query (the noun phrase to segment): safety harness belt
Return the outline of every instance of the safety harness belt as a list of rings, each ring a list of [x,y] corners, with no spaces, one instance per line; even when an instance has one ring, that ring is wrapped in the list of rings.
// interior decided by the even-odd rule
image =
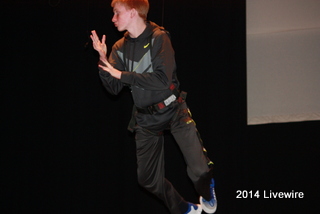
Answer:
[[[171,84],[170,87],[171,92],[172,90],[172,95],[169,96],[169,97],[162,101],[156,104],[149,106],[145,108],[141,108],[137,107],[136,108],[139,113],[148,114],[153,114],[158,111],[168,106],[180,97],[180,91],[176,88],[174,84]]]

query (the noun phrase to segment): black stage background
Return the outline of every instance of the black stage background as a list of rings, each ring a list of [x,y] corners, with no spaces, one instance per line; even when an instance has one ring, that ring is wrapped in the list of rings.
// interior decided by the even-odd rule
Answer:
[[[131,111],[132,101],[128,89],[116,97],[108,95],[100,83],[97,71],[97,56],[92,48],[88,37],[90,30],[95,29],[100,35],[107,34],[108,48],[123,34],[118,33],[111,23],[112,11],[107,0],[32,0],[26,1],[8,0],[1,2],[1,26],[2,60],[1,67],[2,107],[1,150],[2,204],[1,213],[147,213],[158,214],[168,213],[163,204],[138,186],[136,179],[135,146],[133,135],[126,130]],[[178,0],[172,1],[150,0],[151,8],[149,19],[163,25],[171,32],[182,89],[188,92],[188,102],[210,157],[215,163],[216,190],[219,202],[218,214],[242,213],[316,213],[318,189],[319,122],[308,122],[246,126],[246,59],[245,0]],[[182,156],[170,135],[166,135],[166,161],[167,177],[187,200],[197,202],[197,196],[186,174]],[[279,192],[304,192],[305,199],[263,199],[263,190]],[[260,198],[236,199],[237,190],[260,191]]]

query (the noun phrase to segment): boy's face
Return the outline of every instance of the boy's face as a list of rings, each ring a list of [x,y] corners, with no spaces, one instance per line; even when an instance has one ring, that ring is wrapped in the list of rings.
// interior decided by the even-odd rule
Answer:
[[[115,27],[117,27],[118,31],[121,31],[128,30],[129,25],[131,20],[131,10],[126,8],[123,4],[119,3],[116,3],[113,9],[114,15],[112,19],[113,24],[114,22]]]

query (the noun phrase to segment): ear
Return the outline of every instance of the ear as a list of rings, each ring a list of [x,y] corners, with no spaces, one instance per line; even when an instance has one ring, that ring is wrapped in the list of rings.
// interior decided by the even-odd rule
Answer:
[[[131,17],[132,18],[136,16],[137,14],[138,16],[138,13],[136,9],[134,8],[132,8],[131,11],[130,15]]]

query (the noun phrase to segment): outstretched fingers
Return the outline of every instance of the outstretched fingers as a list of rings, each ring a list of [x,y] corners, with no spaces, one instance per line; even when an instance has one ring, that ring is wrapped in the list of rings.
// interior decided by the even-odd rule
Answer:
[[[94,49],[99,52],[100,56],[104,56],[106,54],[107,50],[106,43],[105,45],[106,37],[107,36],[103,35],[102,38],[101,42],[95,30],[92,30],[91,33],[90,37],[92,40]]]
[[[106,39],[106,35],[104,35],[103,34],[101,43],[104,44],[105,44]]]
[[[91,33],[90,37],[95,44],[97,41],[99,41],[99,39],[97,35],[95,30],[92,30]]]

